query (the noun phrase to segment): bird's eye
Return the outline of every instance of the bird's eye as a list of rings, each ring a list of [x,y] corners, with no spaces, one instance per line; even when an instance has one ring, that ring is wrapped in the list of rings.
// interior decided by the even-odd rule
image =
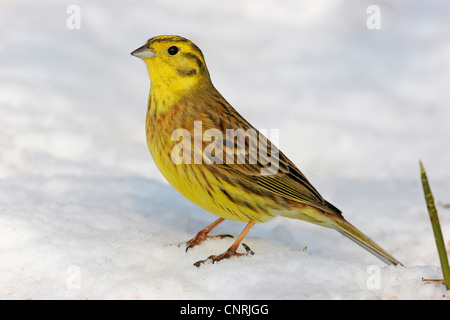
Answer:
[[[179,51],[178,47],[174,46],[172,46],[168,48],[168,53],[171,55],[176,55]]]

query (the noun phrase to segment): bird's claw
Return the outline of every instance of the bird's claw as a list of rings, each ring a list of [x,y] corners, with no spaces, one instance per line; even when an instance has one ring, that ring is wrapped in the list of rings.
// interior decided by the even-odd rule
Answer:
[[[244,243],[242,243],[242,245],[246,251],[246,253],[237,253],[235,249],[234,251],[233,248],[228,249],[227,251],[219,255],[212,255],[206,259],[204,260],[197,261],[193,266],[200,267],[203,263],[211,261],[213,263],[226,259],[233,257],[249,256],[254,255],[254,252]]]
[[[190,249],[200,244],[204,241],[208,239],[213,239],[217,238],[221,239],[226,238],[233,238],[233,236],[228,234],[216,235],[212,236],[208,236],[205,234],[201,232],[199,232],[195,237],[185,243],[186,247],[186,252]]]

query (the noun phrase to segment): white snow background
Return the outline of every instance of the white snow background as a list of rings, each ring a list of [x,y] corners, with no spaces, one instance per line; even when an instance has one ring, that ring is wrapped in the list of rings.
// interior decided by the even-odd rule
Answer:
[[[423,160],[437,204],[444,238],[450,240],[450,36],[449,1],[397,1],[391,4],[379,1],[262,1],[118,1],[1,1],[0,10],[0,299],[447,299],[443,284],[424,284],[421,278],[442,278],[441,269],[420,182],[418,159]],[[153,36],[174,33],[191,39],[202,49],[215,86],[242,115],[260,129],[280,129],[279,147],[300,168],[326,199],[340,208],[347,219],[404,263],[406,267],[389,267],[339,233],[301,221],[280,218],[255,226],[244,240],[256,254],[194,268],[193,262],[226,251],[233,239],[211,240],[187,252],[176,244],[186,241],[217,218],[186,200],[162,179],[146,147],[145,126],[149,80],[144,63],[128,54]],[[378,5],[381,10],[381,30],[367,28],[368,5]],[[66,10],[71,4],[80,8],[80,29],[69,29],[66,24],[70,14]],[[213,232],[239,235],[245,224],[226,221]]]

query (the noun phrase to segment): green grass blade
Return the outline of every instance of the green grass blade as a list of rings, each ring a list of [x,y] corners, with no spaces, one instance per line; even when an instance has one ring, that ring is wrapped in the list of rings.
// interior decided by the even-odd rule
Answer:
[[[442,270],[445,285],[448,291],[450,289],[450,269],[446,252],[444,242],[436,209],[433,196],[429,185],[425,170],[421,161],[420,162],[421,176],[424,193],[431,222],[437,247]]]

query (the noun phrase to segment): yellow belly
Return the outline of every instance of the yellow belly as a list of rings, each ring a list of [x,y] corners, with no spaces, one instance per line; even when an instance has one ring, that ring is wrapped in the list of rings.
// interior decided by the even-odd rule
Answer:
[[[219,176],[213,174],[208,166],[212,166],[216,164],[187,164],[183,163],[177,164],[173,163],[171,156],[172,149],[178,142],[170,140],[171,135],[160,132],[157,134],[147,131],[147,141],[150,152],[156,165],[165,178],[175,189],[192,202],[211,213],[223,218],[237,221],[246,222],[252,221],[257,222],[263,222],[272,218],[276,215],[264,202],[268,200],[261,196],[256,196],[245,191],[242,187],[226,182]]]
[[[233,198],[240,197],[245,197],[245,194],[239,195],[242,191],[233,186],[228,184],[213,177],[207,170],[206,164],[174,164],[169,157],[161,155],[155,148],[150,147],[150,151],[157,166],[165,178],[175,189],[192,202],[211,213],[223,218],[233,220],[245,222],[253,221],[258,222],[265,221],[273,217],[268,215],[262,215],[254,209],[242,204],[244,202],[255,202],[247,198],[247,201],[242,200],[241,204],[238,204],[228,198],[220,189],[225,189],[228,194],[233,194]]]

